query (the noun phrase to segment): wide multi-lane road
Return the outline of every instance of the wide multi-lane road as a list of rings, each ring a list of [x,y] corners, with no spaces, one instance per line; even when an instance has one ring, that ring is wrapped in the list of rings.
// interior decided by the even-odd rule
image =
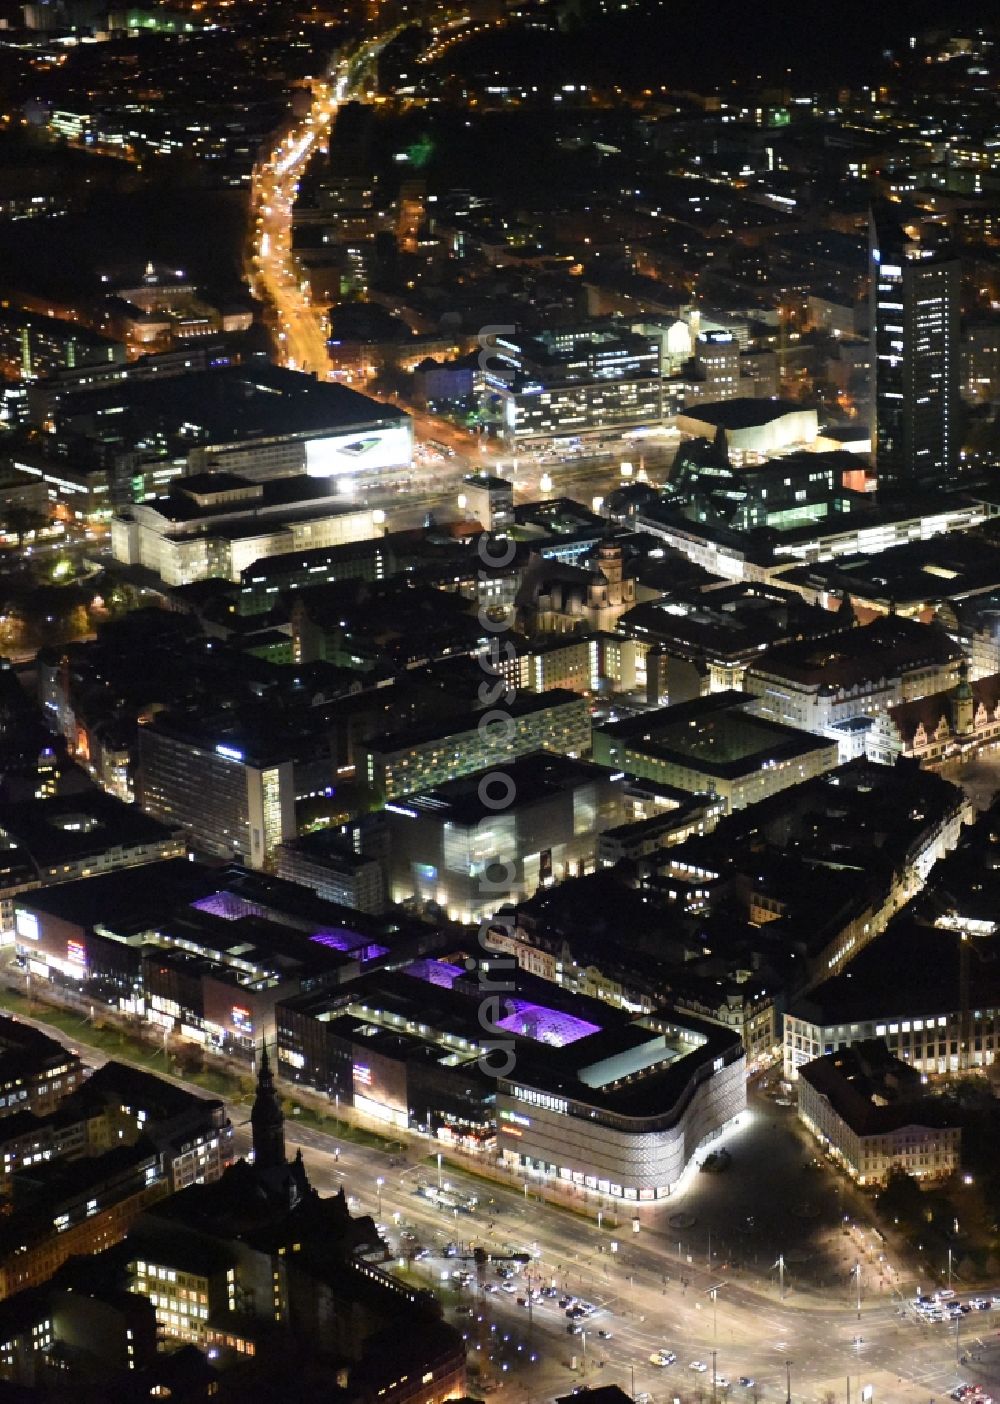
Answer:
[[[272,149],[255,167],[251,190],[251,281],[254,292],[271,306],[277,363],[333,379],[326,340],[325,306],[315,304],[300,284],[292,249],[293,208],[300,181],[310,161],[327,143],[330,126],[341,102],[363,96],[362,75],[385,40],[373,40],[352,57],[339,60],[326,78],[313,83],[309,111],[284,128]],[[401,492],[390,483],[384,492],[368,491],[366,501],[385,510],[390,528],[417,526],[430,513],[439,521],[462,515],[457,503],[463,477],[476,470],[498,468],[515,481],[515,498],[529,501],[560,492],[588,503],[619,483],[619,463],[631,460],[636,468],[645,456],[651,476],[671,461],[675,445],[653,440],[645,444],[611,441],[599,451],[550,458],[528,450],[516,456],[495,443],[432,415],[412,412],[417,444],[444,443],[450,452],[430,462],[419,453]]]
[[[285,130],[270,154],[255,167],[251,191],[252,249],[252,290],[271,304],[275,320],[276,354],[279,363],[294,369],[326,374],[328,358],[322,318],[295,278],[291,247],[293,207],[299,180],[318,147],[324,143],[339,100],[345,95],[347,82],[346,69],[341,68],[331,79],[314,84],[309,112]]]
[[[656,1402],[711,1400],[713,1351],[721,1400],[782,1404],[790,1381],[792,1400],[818,1404],[846,1396],[849,1381],[857,1399],[869,1386],[877,1399],[908,1404],[941,1404],[946,1393],[965,1380],[989,1382],[995,1368],[1000,1311],[973,1312],[957,1323],[922,1324],[903,1300],[912,1290],[875,1292],[869,1279],[859,1311],[849,1285],[839,1281],[806,1290],[794,1282],[783,1300],[775,1273],[739,1270],[673,1239],[686,1236],[668,1227],[670,1208],[643,1211],[640,1233],[633,1233],[628,1219],[613,1229],[536,1199],[532,1188],[498,1185],[434,1162],[434,1145],[416,1137],[387,1150],[366,1147],[290,1119],[285,1126],[289,1155],[301,1145],[309,1174],[321,1194],[344,1188],[356,1213],[371,1213],[381,1225],[395,1256],[406,1228],[429,1253],[406,1270],[419,1283],[440,1288],[447,1274],[446,1313],[469,1338],[470,1357],[485,1378],[520,1398],[542,1400],[566,1393],[582,1380],[613,1383]],[[532,1260],[506,1292],[491,1266],[478,1277],[467,1254],[475,1243],[496,1254],[527,1252]],[[534,1289],[553,1286],[597,1307],[581,1325],[586,1335],[573,1335],[557,1298],[519,1306]],[[420,1184],[436,1186],[439,1177],[479,1201],[471,1213],[442,1209],[420,1193]],[[229,1103],[239,1155],[250,1150],[249,1105]],[[86,1046],[86,1024],[82,1022],[77,1045],[96,1067],[104,1057]],[[768,1166],[748,1162],[739,1174],[767,1182]],[[675,1353],[676,1363],[660,1368],[649,1360],[660,1349]],[[469,1268],[472,1284],[453,1288],[450,1274]],[[42,1020],[38,1025],[63,1042],[72,1041]],[[445,1256],[450,1244],[460,1256]]]
[[[436,1183],[437,1169],[343,1144],[335,1160],[327,1136],[292,1126],[289,1138],[300,1143],[310,1172],[321,1191],[344,1185],[360,1208],[379,1216],[394,1247],[397,1231],[409,1225],[432,1254],[423,1264],[430,1283],[465,1263],[442,1255],[447,1244],[478,1243],[497,1253],[530,1251],[532,1286],[552,1285],[598,1307],[582,1325],[587,1337],[569,1334],[565,1311],[554,1298],[528,1308],[517,1305],[528,1285],[522,1272],[511,1295],[499,1290],[490,1269],[463,1292],[473,1316],[454,1314],[456,1324],[469,1334],[474,1359],[487,1359],[487,1371],[538,1400],[567,1392],[579,1381],[617,1383],[657,1400],[711,1398],[713,1351],[717,1375],[729,1381],[717,1397],[781,1402],[790,1379],[793,1400],[824,1401],[831,1392],[843,1398],[849,1377],[858,1393],[870,1386],[881,1399],[922,1400],[939,1397],[969,1375],[956,1362],[956,1333],[952,1325],[923,1326],[893,1298],[863,1304],[860,1319],[841,1291],[781,1302],[777,1290],[755,1288],[726,1272],[677,1257],[656,1233],[604,1229],[506,1188],[481,1183],[448,1169],[447,1181],[481,1197],[474,1213],[455,1215],[432,1205],[417,1192],[419,1181]],[[995,1312],[965,1318],[960,1327],[958,1353],[980,1349],[996,1333]],[[675,1365],[653,1366],[649,1357],[661,1349],[676,1354]],[[707,1365],[704,1373],[691,1368],[694,1360]],[[754,1381],[750,1387],[736,1384],[740,1376]]]

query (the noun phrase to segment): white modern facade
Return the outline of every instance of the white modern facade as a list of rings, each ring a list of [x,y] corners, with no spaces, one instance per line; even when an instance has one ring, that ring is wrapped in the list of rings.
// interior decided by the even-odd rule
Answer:
[[[907,1001],[887,990],[879,1014],[850,1021],[827,1022],[792,1010],[783,1015],[783,1068],[785,1079],[796,1080],[803,1065],[838,1048],[872,1038],[884,1039],[890,1050],[918,1071],[929,1075],[959,1072],[963,1022],[960,1010],[946,1007],[950,1002],[946,996],[942,997],[940,1013],[917,1015],[907,1011]],[[971,1032],[973,1045],[968,1058],[971,1068],[985,1068],[993,1064],[1000,1048],[1000,1007],[992,1006],[972,1010]]]
[[[697,1151],[734,1123],[746,1106],[746,1058],[739,1039],[724,1031],[687,1018],[648,1015],[641,1022],[649,1031],[648,1040],[579,1069],[572,1093],[562,1093],[547,1079],[533,1078],[528,1067],[497,1082],[497,1141],[504,1162],[521,1174],[636,1203],[665,1199],[674,1191]],[[643,1084],[649,1080],[651,1096],[642,1096]]]
[[[238,583],[242,571],[259,559],[298,550],[325,548],[369,539],[378,534],[371,508],[324,507],[310,515],[299,512],[261,514],[251,522],[243,513],[205,523],[201,518],[175,520],[155,501],[135,506],[112,519],[112,553],[119,562],[147,567],[167,586],[180,586],[218,576]]]
[[[986,504],[958,500],[913,516],[887,516],[860,512],[835,519],[835,528],[819,522],[814,529],[790,532],[764,555],[736,539],[723,538],[680,518],[670,520],[648,511],[636,515],[636,529],[655,535],[709,572],[734,581],[780,582],[790,567],[855,554],[876,555],[892,547],[957,531],[966,531],[984,522],[989,514]]]

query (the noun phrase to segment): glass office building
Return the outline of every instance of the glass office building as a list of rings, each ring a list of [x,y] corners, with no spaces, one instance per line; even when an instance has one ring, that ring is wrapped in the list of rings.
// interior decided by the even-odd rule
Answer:
[[[960,454],[960,313],[961,265],[950,249],[915,243],[893,224],[873,214],[869,240],[872,365],[873,446],[879,489],[890,493],[949,484],[955,477]]]

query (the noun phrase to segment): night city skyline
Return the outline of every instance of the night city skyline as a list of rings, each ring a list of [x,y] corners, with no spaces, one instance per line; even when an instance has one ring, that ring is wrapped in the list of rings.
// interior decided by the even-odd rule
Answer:
[[[991,1404],[1000,1391],[1000,477],[1000,34],[993,5],[839,6],[591,0],[273,0],[0,0],[0,1401],[400,1404]]]

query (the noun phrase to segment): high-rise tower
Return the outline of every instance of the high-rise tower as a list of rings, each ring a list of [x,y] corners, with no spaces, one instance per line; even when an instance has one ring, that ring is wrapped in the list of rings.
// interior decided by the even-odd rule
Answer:
[[[251,1113],[251,1124],[255,1166],[260,1169],[272,1169],[284,1166],[286,1162],[284,1135],[284,1116],[276,1093],[266,1046],[262,1050],[258,1071],[256,1094]]]
[[[869,236],[870,320],[872,347],[872,438],[879,491],[888,495],[948,485],[954,480],[959,461],[960,438],[959,359],[961,265],[951,250],[914,242],[888,213],[872,211]]]

